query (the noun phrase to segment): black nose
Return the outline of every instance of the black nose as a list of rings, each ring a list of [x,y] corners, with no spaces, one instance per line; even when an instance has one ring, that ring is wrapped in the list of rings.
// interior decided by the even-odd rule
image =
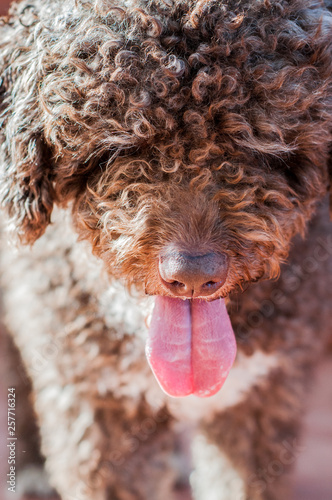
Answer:
[[[199,297],[211,295],[221,288],[226,281],[228,265],[228,261],[227,256],[221,253],[210,253],[202,255],[194,255],[189,253],[172,250],[160,256],[159,265],[159,271],[163,286],[167,288],[174,296],[181,297]]]

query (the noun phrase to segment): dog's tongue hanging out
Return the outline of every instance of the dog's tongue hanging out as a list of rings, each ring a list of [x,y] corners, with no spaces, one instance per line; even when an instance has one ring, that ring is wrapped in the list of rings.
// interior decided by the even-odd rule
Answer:
[[[236,341],[224,301],[220,299],[210,302],[199,300],[186,300],[157,296],[153,312],[146,349],[148,361],[162,389],[168,394],[175,397],[180,397],[192,394],[202,397],[209,397],[219,391],[226,379],[234,361],[236,353]]]

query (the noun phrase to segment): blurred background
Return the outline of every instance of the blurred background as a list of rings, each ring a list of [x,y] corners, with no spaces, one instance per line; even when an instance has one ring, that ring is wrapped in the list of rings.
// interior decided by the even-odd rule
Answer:
[[[8,7],[8,6],[10,2],[9,2],[6,0],[0,0],[0,15],[2,15],[6,14]]]

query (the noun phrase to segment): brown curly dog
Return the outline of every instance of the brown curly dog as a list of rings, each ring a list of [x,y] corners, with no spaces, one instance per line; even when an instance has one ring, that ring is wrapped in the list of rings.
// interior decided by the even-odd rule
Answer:
[[[32,383],[34,404],[40,427],[41,445],[51,482],[64,500],[162,500],[175,498],[190,485],[194,500],[269,500],[290,498],[282,480],[300,451],[297,434],[313,366],[330,332],[332,287],[332,234],[325,197],[331,175],[329,156],[332,138],[332,1],[308,0],[24,0],[13,5],[0,27],[0,83],[1,201],[9,221],[3,225],[1,275],[6,328],[12,334]],[[26,246],[8,247],[6,227]]]

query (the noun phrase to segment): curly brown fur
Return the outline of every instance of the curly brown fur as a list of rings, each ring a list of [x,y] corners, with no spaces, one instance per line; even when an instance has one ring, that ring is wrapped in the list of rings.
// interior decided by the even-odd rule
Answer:
[[[329,19],[324,22],[324,11],[311,2],[260,3],[256,3],[247,11],[240,3],[232,8],[208,2],[191,5],[187,2],[170,8],[156,5],[121,7],[98,3],[93,10],[84,4],[51,19],[46,18],[49,6],[40,12],[30,3],[32,27],[26,28],[20,18],[27,10],[19,3],[16,15],[3,31],[3,91],[6,110],[3,119],[7,135],[8,170],[4,201],[22,228],[22,238],[32,243],[49,223],[53,200],[63,203],[75,199],[75,214],[85,238],[89,237],[98,254],[105,254],[113,267],[118,268],[119,252],[105,247],[105,241],[116,240],[120,234],[127,237],[125,255],[119,255],[124,267],[119,272],[142,284],[146,269],[137,277],[134,270],[146,263],[146,252],[152,257],[170,239],[167,220],[161,226],[157,245],[153,245],[154,218],[159,221],[161,212],[172,203],[173,187],[194,191],[193,209],[198,186],[206,206],[214,205],[224,213],[210,222],[207,234],[212,245],[226,229],[229,254],[260,255],[258,267],[239,266],[238,274],[244,273],[248,280],[278,274],[278,262],[285,257],[290,239],[312,213],[314,203],[323,193],[327,175],[326,157],[330,141],[330,87],[331,71]],[[186,222],[191,226],[202,225],[194,219]],[[12,79],[13,91],[7,95],[6,90]],[[147,213],[147,197],[153,204]],[[131,257],[134,249],[142,258]],[[196,244],[204,237],[198,233]],[[8,45],[8,38],[17,40]],[[235,277],[230,286],[240,279]]]
[[[316,325],[317,306],[330,298],[328,279],[320,284],[331,269],[330,232],[322,214],[309,234],[309,248],[299,239],[329,187],[332,116],[332,17],[329,3],[318,0],[240,1],[130,1],[102,0],[91,1],[26,0],[13,4],[9,17],[0,20],[0,111],[1,173],[0,196],[12,230],[23,243],[37,244],[30,258],[24,249],[18,260],[4,249],[3,279],[9,326],[21,351],[34,385],[42,435],[52,479],[65,499],[78,487],[82,498],[165,499],[158,485],[162,476],[165,491],[170,492],[174,473],[167,453],[177,448],[173,418],[169,414],[161,424],[156,416],[165,403],[149,408],[150,377],[142,366],[145,309],[126,298],[107,314],[107,284],[96,285],[101,271],[93,257],[85,272],[75,260],[84,245],[77,242],[61,217],[47,229],[55,205],[69,209],[79,239],[89,241],[93,253],[103,261],[107,274],[137,294],[172,296],[161,281],[158,269],[160,254],[172,245],[184,252],[221,253],[227,257],[227,279],[208,299],[227,298],[239,349],[247,358],[257,351],[276,354],[281,366],[268,373],[264,384],[229,409],[205,415],[202,426],[207,436],[223,447],[244,478],[249,500],[276,498],[271,490],[253,492],[249,479],[263,460],[271,460],[284,436],[294,436],[307,370],[317,355],[310,351],[318,329],[321,345],[331,317],[326,311]],[[287,273],[292,273],[293,252],[288,270],[284,266],[293,244],[302,257],[312,258],[322,237],[329,250],[319,269],[301,278],[299,288],[288,291]],[[48,386],[60,397],[71,386],[72,407],[65,402],[57,408],[68,445],[64,461],[51,436],[56,425],[46,411]],[[47,377],[35,370],[25,337],[40,351],[47,333],[63,355],[51,359]],[[142,422],[156,418],[156,431],[135,456],[125,438],[134,421]],[[263,412],[264,400],[275,386],[272,408],[281,408],[275,436],[268,430],[274,417]],[[112,426],[117,429],[113,442],[129,465],[118,470],[111,459]],[[31,311],[20,305],[22,321],[15,319],[15,288],[24,290]],[[151,489],[146,482],[149,454],[160,453],[162,465],[151,474]],[[230,427],[230,411],[245,435],[238,448],[235,429],[224,439],[224,428]],[[142,390],[131,403],[132,388],[129,379],[143,372]],[[82,437],[71,437],[70,430],[87,407]],[[117,319],[117,309],[125,318],[128,310],[137,320],[138,340],[132,340],[131,321]],[[98,392],[108,367],[120,384]],[[110,463],[120,477],[103,472],[97,482],[93,479],[104,462]],[[42,280],[41,291],[32,284],[29,269],[36,269],[36,277]],[[90,462],[79,446],[80,439],[92,453]],[[283,365],[288,356],[295,361],[290,371]],[[79,485],[83,475],[89,476],[88,489]],[[218,500],[218,486],[211,488],[211,500]],[[34,306],[40,317],[39,323],[31,316]],[[245,458],[238,458],[244,442]],[[198,485],[194,498],[202,499]],[[263,322],[250,324],[255,315]],[[22,270],[22,283],[15,276]],[[25,333],[25,324],[35,333]]]

